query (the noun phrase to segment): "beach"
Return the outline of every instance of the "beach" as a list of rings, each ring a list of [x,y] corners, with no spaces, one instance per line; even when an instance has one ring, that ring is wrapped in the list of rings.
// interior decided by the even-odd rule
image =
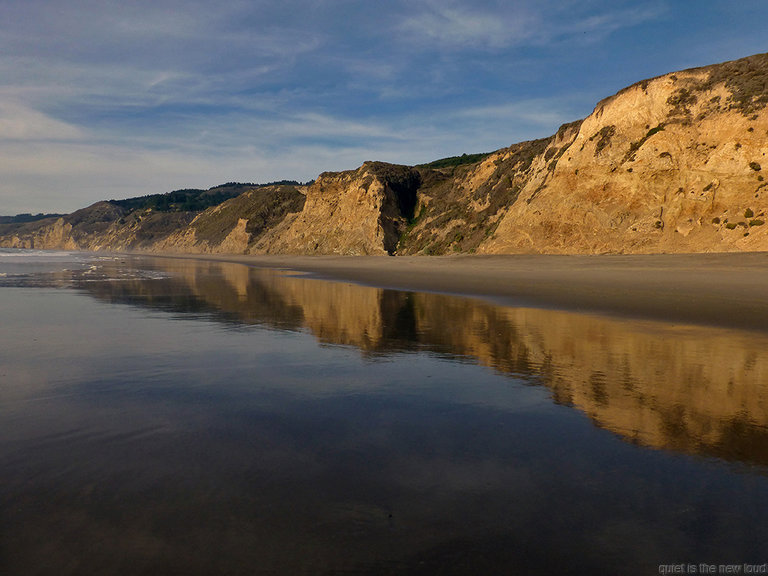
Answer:
[[[768,331],[768,253],[720,253],[712,254],[621,255],[574,256],[566,255],[526,255],[492,256],[466,255],[441,257],[331,256],[186,255],[168,254],[162,255],[174,258],[189,258],[241,263],[257,267],[290,270],[326,279],[345,281],[391,289],[432,292],[486,298],[503,305],[532,306],[643,317],[671,321]]]
[[[499,574],[653,574],[676,558],[760,564],[765,547],[768,509],[768,332],[764,331],[763,255],[680,257],[457,257],[445,258],[172,256],[9,250],[0,250],[0,406],[0,573],[45,575],[181,573],[190,574]]]

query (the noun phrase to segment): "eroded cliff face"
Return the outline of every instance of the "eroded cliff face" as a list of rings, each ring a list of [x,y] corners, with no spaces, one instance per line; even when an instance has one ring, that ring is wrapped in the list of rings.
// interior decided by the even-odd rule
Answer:
[[[270,186],[247,191],[237,197],[210,208],[194,217],[189,225],[172,231],[168,236],[154,243],[150,250],[155,251],[187,253],[247,253],[267,234],[282,223],[285,218],[301,210],[305,202],[305,188],[292,186]]]
[[[367,162],[357,170],[337,173],[324,173],[306,191],[306,201],[301,212],[292,216],[264,236],[251,251],[255,253],[311,254],[342,254],[361,255],[394,253],[400,237],[413,215],[420,178],[418,171],[409,167],[376,162]]]
[[[6,233],[0,237],[0,246],[5,247],[23,249],[55,249],[76,250],[81,249],[72,237],[72,225],[63,218],[58,218],[44,223],[36,223],[35,227],[26,226]]]
[[[558,152],[559,158],[544,179],[532,178],[505,214],[495,233],[480,246],[481,253],[540,252],[553,253],[750,251],[768,249],[768,230],[764,225],[768,208],[763,167],[768,168],[768,110],[764,107],[768,96],[768,55],[760,55],[732,63],[670,74],[632,86],[604,101],[583,121],[573,141]]]
[[[421,168],[423,186],[419,190],[417,212],[399,243],[398,254],[429,254],[472,253],[495,232],[508,208],[516,203],[522,191],[531,186],[539,186],[549,175],[551,168],[576,136],[580,122],[563,125],[554,137],[524,142],[493,153],[479,163],[447,169]]]

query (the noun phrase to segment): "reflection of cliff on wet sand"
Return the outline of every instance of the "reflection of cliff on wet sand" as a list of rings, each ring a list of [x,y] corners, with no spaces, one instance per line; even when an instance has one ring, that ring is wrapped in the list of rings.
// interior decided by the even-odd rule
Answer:
[[[401,349],[413,348],[416,344],[408,328],[413,321],[412,313],[404,322],[397,322],[411,294],[341,283],[320,281],[269,270],[257,270],[243,265],[183,259],[144,259],[144,263],[168,275],[163,281],[132,280],[115,283],[84,284],[88,290],[103,297],[133,301],[138,294],[146,305],[165,304],[169,294],[175,294],[177,306],[170,306],[179,311],[216,310],[222,318],[246,324],[262,324],[281,329],[306,329],[322,341],[331,344],[352,345],[367,351],[388,351],[395,347]],[[119,263],[107,263],[103,278],[118,276]]]
[[[325,342],[356,346],[367,352],[384,353],[397,350],[418,349],[474,358],[480,363],[550,387],[555,401],[581,409],[597,424],[637,444],[768,465],[768,335],[733,330],[611,318],[560,311],[502,307],[478,301],[434,294],[399,292],[285,275],[279,272],[250,269],[242,265],[186,260],[152,260],[152,266],[166,271],[183,299],[193,297],[228,320],[293,329],[304,328]],[[93,292],[142,292],[144,303],[152,303],[152,292],[168,293],[164,282],[138,280],[89,286]]]
[[[465,354],[501,371],[536,377],[551,389],[555,401],[580,408],[599,425],[639,444],[768,464],[768,336],[740,331],[611,318],[550,310],[498,307],[473,301],[421,294],[415,296],[420,326],[432,325],[425,338],[440,339],[455,352]]]

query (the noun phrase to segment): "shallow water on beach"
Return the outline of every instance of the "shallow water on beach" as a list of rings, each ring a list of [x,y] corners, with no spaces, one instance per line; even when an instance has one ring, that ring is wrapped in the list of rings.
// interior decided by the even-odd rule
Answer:
[[[398,292],[225,263],[177,259],[1,251],[0,270],[0,574],[518,574],[658,574],[662,564],[763,564],[768,554],[768,333],[519,307],[435,294]]]

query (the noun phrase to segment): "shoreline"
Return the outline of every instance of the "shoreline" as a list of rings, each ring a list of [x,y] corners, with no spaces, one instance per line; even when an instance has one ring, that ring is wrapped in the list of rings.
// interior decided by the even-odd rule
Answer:
[[[347,282],[396,290],[440,293],[485,299],[501,305],[561,309],[583,312],[645,318],[690,324],[703,324],[768,332],[768,253],[665,254],[661,255],[470,255],[444,256],[312,256],[146,253],[130,252],[125,255],[148,257],[203,260],[236,263],[258,268],[278,269],[307,274],[318,279]]]

